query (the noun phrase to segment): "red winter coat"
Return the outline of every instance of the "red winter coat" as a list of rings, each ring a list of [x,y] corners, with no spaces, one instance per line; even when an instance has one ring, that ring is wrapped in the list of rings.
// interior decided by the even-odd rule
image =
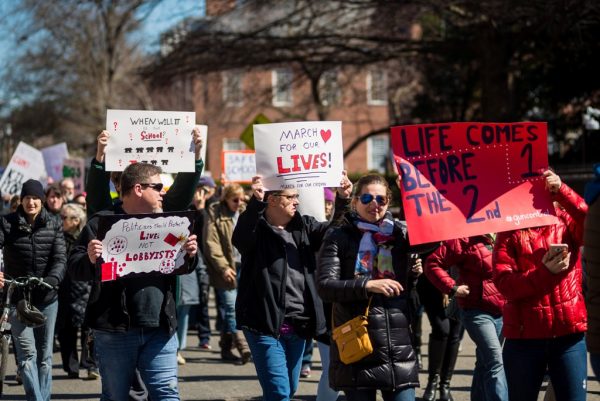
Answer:
[[[490,248],[493,244],[490,238],[481,235],[472,237],[445,241],[434,253],[429,256],[426,262],[424,272],[431,283],[444,294],[450,294],[454,286],[468,285],[470,291],[467,297],[457,297],[458,304],[463,309],[477,309],[497,316],[501,315],[505,299],[499,292],[492,281],[492,252]],[[457,266],[459,270],[458,283],[447,273],[451,266]]]
[[[507,300],[503,313],[503,333],[506,338],[521,338],[532,339],[549,338],[587,331],[587,317],[582,288],[582,271],[580,259],[580,251],[583,235],[583,224],[587,211],[587,206],[581,197],[564,183],[558,192],[552,196],[563,208],[556,206],[558,222],[552,225],[499,233],[497,237],[493,260],[494,276],[494,283]],[[542,258],[549,248],[549,244],[567,243],[571,253],[569,270],[558,274],[551,273],[542,262]]]

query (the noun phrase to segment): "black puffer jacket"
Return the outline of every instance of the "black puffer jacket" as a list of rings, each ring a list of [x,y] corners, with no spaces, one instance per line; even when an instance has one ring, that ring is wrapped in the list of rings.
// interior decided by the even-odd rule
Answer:
[[[35,220],[33,226],[28,225],[22,205],[16,211],[0,218],[0,247],[3,249],[6,275],[13,277],[34,276],[42,278],[51,285],[56,286],[63,280],[66,270],[66,250],[61,221],[43,208]],[[57,291],[38,286],[32,292],[31,301],[33,305],[44,305],[57,300]],[[13,297],[14,303],[23,298],[22,291],[16,291]]]
[[[394,229],[395,244],[392,250],[393,264],[397,280],[402,284],[404,290],[399,297],[387,298],[379,294],[373,294],[368,320],[368,331],[374,350],[372,354],[357,362],[347,365],[341,362],[335,342],[331,340],[329,378],[331,387],[337,390],[358,389],[371,389],[394,390],[402,388],[419,386],[416,358],[411,343],[409,323],[409,295],[415,283],[415,279],[409,270],[407,261],[408,243],[404,228],[398,220]],[[330,231],[324,240],[318,256],[318,286],[319,294],[324,302],[333,302],[333,325],[338,326],[355,317],[365,313],[369,295],[366,290],[366,284],[369,279],[365,277],[355,278],[355,263],[362,234],[352,223],[353,218],[351,214],[343,225]]]
[[[59,289],[59,305],[57,321],[57,327],[81,327],[83,323],[86,309],[91,289],[91,281],[81,281],[73,280],[68,273],[64,279]],[[64,234],[66,243],[67,255],[69,254],[76,241],[79,236],[79,232],[72,234],[65,232]]]

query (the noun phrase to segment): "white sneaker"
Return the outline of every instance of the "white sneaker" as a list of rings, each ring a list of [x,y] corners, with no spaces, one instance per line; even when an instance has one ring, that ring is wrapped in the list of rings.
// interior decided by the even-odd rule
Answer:
[[[178,352],[177,355],[177,361],[178,365],[184,365],[186,362],[185,358]]]

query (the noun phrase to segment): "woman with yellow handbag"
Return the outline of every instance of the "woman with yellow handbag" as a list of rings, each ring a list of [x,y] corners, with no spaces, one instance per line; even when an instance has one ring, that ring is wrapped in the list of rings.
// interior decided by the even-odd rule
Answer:
[[[343,224],[329,232],[319,252],[318,269],[318,292],[324,301],[333,303],[333,339],[331,343],[329,379],[331,387],[336,390],[343,390],[348,401],[375,401],[377,390],[381,390],[384,401],[406,401],[415,399],[415,387],[419,386],[416,356],[411,344],[410,321],[410,296],[417,277],[422,273],[421,260],[409,258],[409,244],[405,227],[399,220],[394,219],[388,209],[392,193],[385,179],[379,175],[373,174],[362,177],[355,186],[356,192],[351,202],[353,211],[347,214]],[[361,331],[366,327],[367,339]]]

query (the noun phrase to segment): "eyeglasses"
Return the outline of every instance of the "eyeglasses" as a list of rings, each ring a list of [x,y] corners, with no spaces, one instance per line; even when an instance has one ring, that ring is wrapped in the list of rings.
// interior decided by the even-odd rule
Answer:
[[[289,195],[283,194],[275,194],[271,196],[277,196],[286,198],[288,201],[299,200],[300,195],[298,194]]]
[[[62,215],[60,216],[62,220],[66,220],[67,219],[72,220],[77,218],[74,216],[68,216]]]
[[[388,200],[386,196],[381,195],[377,195],[375,196],[371,194],[367,193],[360,195],[359,199],[362,204],[366,205],[370,204],[374,199],[378,205],[382,206],[387,204]]]
[[[163,188],[163,184],[161,183],[140,183],[141,186],[147,188],[149,187],[156,191],[160,193],[161,192]]]

